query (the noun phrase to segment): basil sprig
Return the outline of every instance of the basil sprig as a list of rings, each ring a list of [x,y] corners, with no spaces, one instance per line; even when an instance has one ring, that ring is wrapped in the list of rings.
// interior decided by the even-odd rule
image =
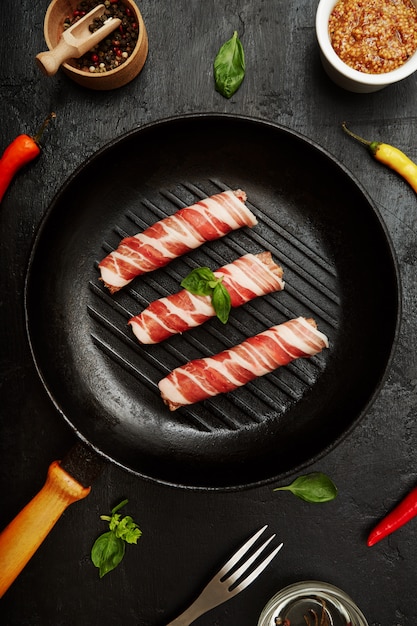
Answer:
[[[210,296],[213,307],[217,316],[222,323],[226,324],[228,320],[231,307],[231,302],[230,295],[227,289],[222,283],[223,277],[217,278],[211,270],[207,267],[200,267],[193,270],[181,281],[181,286],[192,294],[202,296]]]
[[[224,97],[229,98],[235,93],[240,86],[245,76],[245,57],[243,47],[236,30],[232,37],[221,46],[214,60],[214,76],[216,88]]]
[[[101,514],[100,519],[109,522],[109,531],[100,535],[93,545],[91,552],[91,558],[93,563],[99,570],[99,574],[100,578],[115,568],[120,563],[124,556],[126,543],[132,544],[136,544],[142,533],[136,524],[130,516],[122,516],[116,512],[127,504],[128,500],[125,500],[111,510],[111,516]]]
[[[319,503],[330,501],[337,497],[337,488],[331,479],[323,473],[319,472],[314,472],[309,474],[297,477],[290,485],[275,488],[274,491],[286,490],[291,492],[299,498],[308,502]]]

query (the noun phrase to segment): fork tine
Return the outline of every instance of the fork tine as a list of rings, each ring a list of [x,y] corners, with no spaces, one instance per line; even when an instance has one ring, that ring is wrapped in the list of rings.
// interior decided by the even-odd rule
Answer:
[[[242,558],[254,544],[267,527],[267,524],[259,530],[248,540],[238,550],[209,582],[192,604],[180,615],[168,624],[168,626],[188,626],[204,613],[212,609],[235,595],[247,587],[268,565],[282,547],[282,543],[276,548],[260,563],[256,567],[252,573],[250,574],[233,589],[230,588],[256,559],[275,536],[275,534],[265,541],[261,547],[256,550],[254,554],[247,559],[235,572],[231,573],[232,568],[239,563]]]
[[[275,535],[274,533],[270,538],[265,541],[250,557],[246,559],[240,567],[227,578],[224,580],[230,582],[230,585],[237,581],[244,572],[247,571],[252,564],[263,551],[268,544],[274,539]]]
[[[254,535],[245,542],[238,551],[234,553],[232,557],[226,562],[218,573],[217,576],[221,578],[224,578],[231,568],[238,563],[241,558],[250,548],[264,531],[268,527],[265,524],[261,529],[257,531]]]
[[[273,559],[283,546],[283,542],[279,546],[274,549],[272,553],[261,562],[249,576],[240,583],[233,589],[229,591],[231,596],[235,595],[243,590],[255,580],[258,576],[268,565]]]

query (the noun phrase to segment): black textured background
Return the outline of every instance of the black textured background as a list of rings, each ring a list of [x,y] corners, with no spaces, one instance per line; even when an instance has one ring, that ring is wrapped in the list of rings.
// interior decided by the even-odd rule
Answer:
[[[0,604],[1,623],[10,626],[34,625],[47,626],[134,625],[161,626],[187,604],[234,548],[256,528],[267,522],[286,545],[264,575],[244,593],[200,619],[200,625],[255,624],[265,602],[282,586],[301,579],[322,579],[341,587],[353,597],[372,626],[414,626],[417,621],[417,519],[370,550],[365,538],[376,521],[416,484],[417,290],[415,277],[417,257],[417,201],[414,192],[397,175],[372,160],[366,152],[343,134],[340,125],[344,119],[363,136],[393,143],[417,161],[416,118],[416,77],[371,95],[350,94],[332,85],[321,69],[313,26],[317,1],[179,0],[142,1],[139,5],[148,30],[150,51],[143,73],[130,84],[114,92],[92,92],[79,87],[61,74],[47,79],[35,67],[34,56],[45,48],[42,22],[48,2],[3,0],[1,4],[0,72],[1,150],[21,132],[33,133],[50,109],[58,116],[46,134],[42,156],[18,175],[0,206],[0,304],[1,326],[0,430],[1,488],[0,527],[5,525],[42,486],[50,462],[66,453],[76,438],[51,406],[32,365],[24,329],[23,294],[25,268],[37,226],[54,196],[68,176],[94,152],[123,133],[151,121],[176,114],[208,111],[246,114],[278,122],[318,142],[348,167],[375,201],[385,221],[398,258],[403,289],[403,318],[396,355],[383,390],[364,420],[339,447],[310,469],[327,472],[339,486],[339,498],[330,504],[310,505],[268,486],[237,493],[196,492],[155,485],[108,464],[87,499],[71,506]],[[105,529],[98,517],[125,497],[129,499],[128,511],[144,531],[138,546],[129,548],[122,566],[100,581],[88,555],[95,537]],[[212,64],[217,49],[237,29],[246,52],[247,76],[233,99],[225,100],[213,87]],[[374,322],[364,317],[364,326]]]

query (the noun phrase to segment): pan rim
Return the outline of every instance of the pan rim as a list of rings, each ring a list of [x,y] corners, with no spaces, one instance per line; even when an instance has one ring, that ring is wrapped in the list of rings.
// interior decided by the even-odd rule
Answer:
[[[286,478],[299,472],[316,463],[340,445],[356,428],[368,412],[383,388],[391,368],[401,326],[402,310],[402,290],[399,266],[394,247],[386,224],[376,204],[367,191],[350,170],[326,149],[314,141],[300,133],[275,122],[256,117],[226,113],[212,113],[206,112],[171,116],[156,120],[130,130],[107,143],[87,158],[63,183],[53,198],[40,222],[32,245],[25,275],[24,296],[25,327],[32,357],[36,370],[53,405],[79,439],[99,456],[121,468],[145,480],[168,486],[190,490],[217,491],[236,491],[264,486]],[[329,444],[304,462],[276,475],[247,483],[219,486],[182,484],[148,475],[128,466],[108,454],[84,435],[70,417],[61,408],[57,402],[40,367],[31,336],[28,303],[28,297],[31,269],[42,234],[55,207],[68,188],[83,170],[119,143],[144,132],[190,119],[195,120],[229,120],[258,125],[277,130],[300,140],[316,150],[329,160],[353,183],[369,205],[378,221],[386,241],[396,281],[397,313],[392,343],[383,374],[368,400],[351,424]]]

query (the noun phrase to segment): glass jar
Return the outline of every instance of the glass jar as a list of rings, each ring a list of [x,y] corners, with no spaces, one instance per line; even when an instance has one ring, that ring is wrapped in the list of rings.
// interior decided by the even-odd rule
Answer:
[[[312,626],[316,623],[313,616],[318,615],[318,623],[323,623],[329,626],[368,626],[366,619],[354,602],[346,593],[334,586],[324,582],[312,581],[302,581],[286,587],[273,596],[264,608],[258,622],[258,626],[305,626],[309,623],[304,616],[308,617]],[[320,622],[322,615],[326,617],[327,621]]]

